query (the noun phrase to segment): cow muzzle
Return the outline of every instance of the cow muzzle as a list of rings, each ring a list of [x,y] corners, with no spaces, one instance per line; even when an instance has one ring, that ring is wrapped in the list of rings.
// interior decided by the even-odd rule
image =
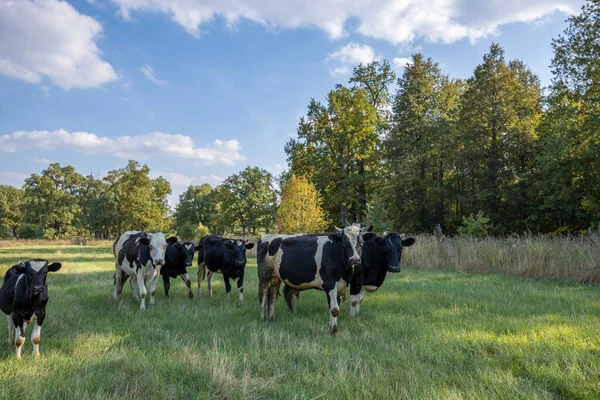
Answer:
[[[397,273],[401,271],[401,268],[398,266],[389,266],[388,268],[388,272],[395,273]]]
[[[191,267],[192,265],[192,263],[190,262],[186,262],[186,267]]]
[[[158,259],[154,261],[155,266],[156,265],[160,265],[160,266],[164,265],[164,260],[162,259]]]
[[[41,286],[35,286],[31,288],[31,294],[32,296],[36,296],[40,294],[42,291],[43,287]]]
[[[356,265],[361,263],[361,258],[357,256],[354,256],[349,259],[349,263],[352,265]]]

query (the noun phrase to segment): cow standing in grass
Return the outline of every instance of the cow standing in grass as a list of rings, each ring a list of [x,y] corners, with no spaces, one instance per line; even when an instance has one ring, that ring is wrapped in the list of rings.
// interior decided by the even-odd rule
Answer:
[[[195,249],[195,244],[192,242],[176,242],[167,246],[165,257],[165,263],[160,272],[163,280],[165,293],[167,297],[169,296],[170,282],[170,278],[177,278],[179,275],[185,283],[188,289],[188,296],[191,300],[194,297],[191,289],[191,282],[186,268],[191,266],[194,257]]]
[[[360,306],[366,292],[375,292],[381,287],[386,277],[387,272],[396,273],[401,271],[400,267],[402,252],[405,247],[412,246],[415,242],[415,238],[408,238],[403,240],[398,233],[392,232],[385,232],[383,236],[368,233],[363,236],[365,242],[362,251],[362,262],[359,268],[353,276],[350,286],[350,315],[354,316],[359,312]]]
[[[246,261],[246,250],[254,247],[254,243],[248,243],[244,240],[223,238],[222,236],[210,235],[200,239],[197,247],[199,251],[198,264],[198,294],[200,294],[202,281],[205,273],[205,269],[209,269],[207,280],[209,294],[212,296],[212,278],[215,273],[222,273],[226,289],[226,301],[230,302],[230,294],[231,288],[230,279],[237,279],[238,295],[240,303],[244,301],[243,292],[243,286]]]
[[[118,237],[113,246],[113,251],[115,258],[114,292],[113,296],[115,300],[119,299],[125,282],[131,276],[131,286],[134,299],[140,302],[140,309],[145,309],[145,298],[147,293],[146,284],[149,281],[151,294],[150,305],[155,303],[156,282],[161,269],[165,262],[165,254],[167,245],[177,242],[176,236],[166,239],[163,233],[149,233],[138,231],[128,231]],[[138,297],[137,288],[140,292]]]
[[[21,360],[21,352],[25,339],[25,333],[28,322],[34,324],[31,336],[33,347],[33,354],[36,358],[40,356],[39,347],[41,335],[41,327],[45,319],[46,314],[45,310],[49,297],[46,279],[48,272],[57,272],[61,267],[61,263],[55,263],[48,265],[48,260],[38,259],[33,259],[24,263],[20,263],[11,267],[5,274],[3,284],[0,290],[0,309],[7,315],[8,325],[8,346],[16,345],[16,358]]]
[[[265,320],[265,307],[268,307],[268,320],[274,320],[274,304],[281,282],[296,292],[308,289],[316,289],[324,291],[327,297],[330,315],[330,334],[336,334],[338,330],[337,319],[339,312],[339,296],[343,296],[350,281],[355,268],[361,263],[361,253],[363,242],[361,234],[371,229],[355,226],[350,226],[338,229],[338,233],[327,235],[265,235],[259,241],[257,254],[259,285],[260,319]],[[295,312],[293,303],[287,302],[290,309]]]

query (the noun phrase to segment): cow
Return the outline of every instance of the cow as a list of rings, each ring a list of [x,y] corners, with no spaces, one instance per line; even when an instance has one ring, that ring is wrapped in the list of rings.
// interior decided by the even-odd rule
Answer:
[[[230,279],[237,279],[238,295],[240,303],[244,301],[243,292],[243,286],[244,274],[246,263],[246,250],[254,247],[254,243],[247,243],[247,241],[236,239],[229,239],[214,235],[209,235],[200,239],[197,247],[199,251],[198,264],[198,295],[201,291],[201,284],[205,273],[205,269],[209,269],[207,280],[209,294],[212,296],[212,280],[214,273],[219,272],[223,274],[226,290],[226,301],[230,302],[230,294],[231,288]]]
[[[361,228],[353,225],[337,229],[337,233],[326,235],[264,235],[259,241],[257,255],[258,267],[260,312],[261,320],[265,320],[265,307],[268,307],[268,321],[274,321],[274,304],[282,281],[290,289],[286,289],[287,293],[297,293],[302,290],[313,289],[324,291],[327,297],[330,315],[330,332],[333,336],[338,332],[337,317],[339,313],[339,296],[343,296],[350,281],[355,267],[361,263],[361,254],[363,242],[361,234],[370,230],[370,227]],[[287,302],[290,310],[295,311],[293,303]]]
[[[16,358],[21,360],[21,352],[25,339],[26,328],[28,323],[33,323],[34,325],[31,335],[31,340],[33,344],[33,356],[37,359],[40,355],[39,346],[41,335],[41,328],[46,316],[46,306],[49,299],[49,295],[46,280],[48,272],[56,272],[62,267],[61,263],[56,262],[49,265],[48,260],[40,259],[32,259],[24,263],[20,262],[8,269],[4,277],[3,285],[0,289],[0,309],[7,315],[8,327],[8,346],[16,345]]]
[[[362,251],[362,262],[357,272],[353,275],[350,287],[350,315],[354,316],[359,312],[361,303],[365,295],[365,292],[375,292],[381,287],[385,279],[387,272],[396,273],[401,271],[400,265],[402,252],[404,247],[412,246],[415,242],[415,238],[408,238],[403,240],[399,234],[394,232],[385,232],[383,236],[379,236],[372,233],[368,233],[363,236],[365,242]]]
[[[134,301],[140,301],[140,309],[145,310],[146,282],[150,283],[151,298],[149,304],[155,304],[156,283],[161,269],[165,262],[165,254],[167,245],[177,242],[176,236],[166,239],[163,233],[148,233],[141,231],[128,231],[119,236],[115,241],[113,247],[113,252],[115,259],[114,291],[113,296],[115,300],[119,300],[124,284],[131,275],[131,285]],[[139,297],[137,290],[139,286]]]
[[[193,299],[193,294],[191,288],[191,282],[186,268],[191,266],[194,257],[196,245],[192,242],[176,242],[167,246],[165,257],[165,263],[160,271],[163,281],[166,298],[169,296],[170,282],[170,278],[177,278],[179,275],[185,283],[188,289],[188,295],[189,299]]]

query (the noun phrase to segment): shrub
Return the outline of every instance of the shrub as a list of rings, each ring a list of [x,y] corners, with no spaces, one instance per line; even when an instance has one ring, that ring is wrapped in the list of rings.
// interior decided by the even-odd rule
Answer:
[[[472,214],[468,217],[463,217],[462,225],[458,229],[459,235],[466,236],[481,238],[487,236],[490,226],[490,218],[486,217],[482,211],[480,211],[475,215]]]
[[[27,223],[23,223],[19,230],[18,237],[24,239],[40,239],[44,237],[44,232],[43,227],[35,224]]]

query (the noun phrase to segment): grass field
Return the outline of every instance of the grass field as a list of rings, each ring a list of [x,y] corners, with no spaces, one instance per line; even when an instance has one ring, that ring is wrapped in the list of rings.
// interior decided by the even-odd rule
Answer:
[[[347,302],[343,304],[338,337],[328,335],[328,316],[325,295],[315,291],[301,293],[297,315],[289,314],[281,297],[276,304],[276,323],[264,323],[259,320],[255,259],[249,260],[245,289],[246,302],[240,306],[235,295],[229,305],[224,303],[224,287],[220,275],[215,278],[214,298],[205,294],[188,301],[183,281],[172,282],[170,299],[165,298],[160,280],[156,305],[142,312],[133,300],[128,284],[119,303],[111,300],[114,264],[110,246],[37,245],[0,247],[1,274],[16,261],[39,256],[64,263],[60,271],[48,277],[50,300],[47,318],[42,329],[41,359],[33,360],[28,332],[22,361],[15,360],[13,350],[0,345],[0,398],[79,398],[198,398],[397,399],[600,399],[600,288],[575,283],[523,280],[512,276],[463,274],[447,271],[406,270],[390,277],[379,293],[367,296],[356,319],[349,319]],[[190,272],[195,280],[195,267]]]

